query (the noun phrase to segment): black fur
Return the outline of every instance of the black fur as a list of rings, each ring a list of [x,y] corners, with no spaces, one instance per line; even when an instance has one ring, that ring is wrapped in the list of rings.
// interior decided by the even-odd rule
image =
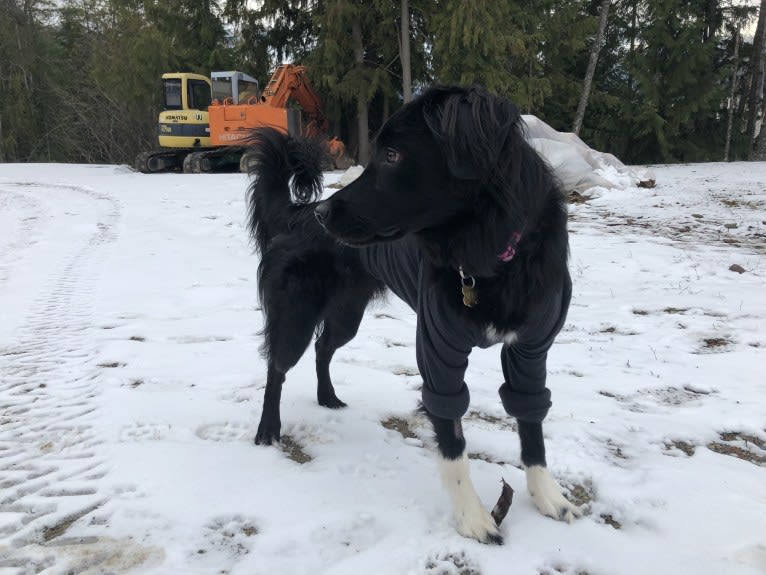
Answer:
[[[434,88],[393,115],[377,137],[375,154],[363,175],[324,203],[324,224],[329,233],[347,244],[361,245],[414,233],[430,261],[429,272],[448,300],[470,321],[492,326],[501,333],[517,329],[534,309],[560,287],[567,270],[568,247],[566,201],[547,165],[524,139],[520,116],[514,105],[505,99],[492,97],[482,89]],[[468,311],[454,287],[456,271],[461,265],[467,274],[481,278],[482,296],[478,306]],[[523,237],[513,261],[506,265],[498,259],[514,232],[521,232]],[[396,164],[386,163],[387,149],[396,149],[402,158]],[[466,177],[455,178],[456,171]]]
[[[248,229],[259,253],[263,254],[274,236],[288,232],[293,220],[305,212],[302,205],[317,199],[322,193],[322,165],[325,160],[325,153],[321,144],[311,140],[286,138],[274,129],[254,130],[248,141],[251,147],[252,166],[250,174],[252,181],[249,190],[248,213]]]
[[[354,337],[368,302],[383,291],[383,286],[363,269],[356,250],[338,245],[319,225],[313,214],[316,204],[311,201],[321,190],[324,149],[316,142],[286,137],[275,130],[266,128],[255,131],[252,139],[254,160],[247,200],[250,235],[262,257],[258,271],[258,287],[265,318],[263,351],[269,361],[263,413],[255,440],[259,444],[269,444],[280,439],[279,402],[285,375],[298,361],[316,332],[317,399],[320,405],[333,408],[346,406],[335,394],[328,366],[335,351]]]
[[[395,113],[378,134],[372,160],[359,178],[323,202],[313,202],[319,189],[321,159],[316,158],[317,148],[265,129],[257,134],[257,175],[249,191],[250,230],[263,257],[259,269],[259,288],[266,319],[264,349],[268,359],[268,379],[263,413],[255,443],[269,443],[279,439],[279,393],[287,371],[299,360],[318,325],[324,326],[316,343],[319,403],[333,408],[345,405],[334,394],[328,366],[334,351],[355,336],[365,305],[384,289],[362,266],[357,247],[413,234],[425,255],[425,273],[431,285],[465,320],[502,333],[518,330],[560,288],[567,273],[568,248],[565,197],[546,164],[525,141],[520,117],[515,105],[480,88],[434,87]],[[430,414],[442,455],[450,460],[462,456],[465,446],[460,421],[443,420]],[[546,465],[541,423],[521,423],[522,459],[526,464]],[[463,304],[457,271],[461,267],[482,285],[478,305],[470,309]],[[514,233],[521,233],[515,256],[509,263],[499,259]]]

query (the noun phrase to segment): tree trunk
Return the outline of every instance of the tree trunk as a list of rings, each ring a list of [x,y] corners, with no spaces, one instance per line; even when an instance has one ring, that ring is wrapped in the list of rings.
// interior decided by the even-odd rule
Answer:
[[[358,154],[358,162],[362,165],[366,165],[369,159],[369,140],[367,87],[366,82],[362,81],[357,97]],[[364,65],[364,50],[361,27],[358,17],[352,22],[352,36],[354,48],[355,62],[356,67],[361,70]]]
[[[632,60],[635,53],[636,46],[637,28],[638,27],[637,20],[638,19],[637,12],[637,2],[631,2],[631,28],[630,47],[629,52]]]
[[[760,109],[759,100],[762,85],[763,73],[763,62],[764,30],[766,27],[766,0],[761,0],[758,22],[753,42],[753,46],[751,72],[751,82],[748,99],[748,114],[746,132],[748,147],[747,159],[752,159],[753,155],[753,143],[755,136],[755,131],[757,116]]]
[[[754,160],[759,161],[766,161],[766,98],[764,98],[764,105],[762,114],[762,118],[760,130],[755,147],[755,151],[753,157]]]
[[[580,99],[576,113],[572,131],[576,134],[579,134],[583,121],[589,97],[599,55],[607,22],[608,13],[610,5],[610,0],[603,0],[600,9],[600,17],[598,30],[591,51]]]
[[[401,23],[400,46],[400,56],[402,68],[403,94],[404,103],[409,103],[412,99],[412,88],[411,65],[409,26],[409,0],[401,0]]]
[[[718,0],[707,0],[705,18],[705,28],[703,32],[703,42],[707,43],[715,38],[715,33],[719,25],[718,16]]]
[[[735,99],[737,80],[738,61],[740,40],[741,40],[739,27],[735,33],[735,42],[732,73],[731,78],[731,87],[728,108],[728,114],[726,135],[724,155],[724,161],[728,162],[729,158],[733,121],[735,105]]]

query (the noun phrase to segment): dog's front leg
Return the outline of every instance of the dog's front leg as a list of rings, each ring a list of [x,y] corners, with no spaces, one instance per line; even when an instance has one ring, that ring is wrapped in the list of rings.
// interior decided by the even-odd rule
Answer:
[[[564,497],[560,487],[547,468],[542,424],[518,420],[518,426],[521,443],[521,457],[526,469],[526,477],[528,490],[537,508],[542,514],[558,520],[570,522],[582,515],[582,511]]]
[[[483,543],[502,544],[503,539],[491,515],[483,506],[470,477],[469,460],[465,452],[465,442],[460,419],[454,420],[440,418],[431,414],[426,411],[435,431],[439,454],[439,468],[442,481],[451,499],[458,532],[463,536],[475,539]]]

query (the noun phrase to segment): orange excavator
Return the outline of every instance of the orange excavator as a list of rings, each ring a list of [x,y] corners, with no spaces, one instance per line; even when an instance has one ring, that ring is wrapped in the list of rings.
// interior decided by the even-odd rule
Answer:
[[[172,91],[165,85],[165,94],[172,94],[174,107],[167,104],[160,116],[159,130],[161,151],[140,154],[134,163],[137,170],[148,173],[183,169],[187,173],[201,173],[239,170],[248,171],[247,139],[252,129],[259,127],[272,127],[289,134],[316,137],[327,133],[329,126],[321,100],[309,82],[304,66],[285,64],[276,69],[264,90],[260,93],[257,81],[248,75],[234,71],[212,73],[209,83],[212,101],[205,102],[205,110],[199,104],[201,97],[193,98],[191,93],[192,83],[190,78],[188,90],[182,86],[188,74],[163,74],[163,83],[173,82]],[[345,168],[353,163],[346,158],[344,144],[335,137],[327,141],[334,168]],[[189,122],[194,122],[194,132],[198,137],[170,137],[191,134]],[[204,128],[205,119],[208,124],[206,133],[200,137],[200,129]],[[193,79],[199,84],[199,76]]]

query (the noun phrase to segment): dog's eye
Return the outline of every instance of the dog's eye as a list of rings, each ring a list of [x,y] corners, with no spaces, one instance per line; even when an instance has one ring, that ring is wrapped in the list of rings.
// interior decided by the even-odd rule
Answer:
[[[386,148],[386,161],[389,163],[397,163],[400,159],[400,155],[398,151],[392,148]]]

